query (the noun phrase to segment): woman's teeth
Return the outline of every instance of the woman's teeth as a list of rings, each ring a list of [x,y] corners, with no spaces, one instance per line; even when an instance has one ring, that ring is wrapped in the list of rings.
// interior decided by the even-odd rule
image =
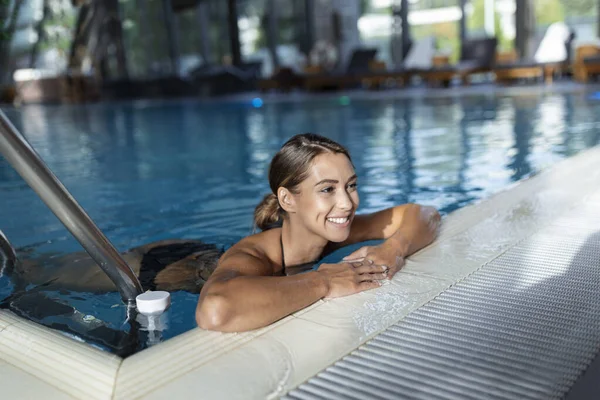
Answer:
[[[344,218],[327,218],[327,220],[333,223],[339,224],[343,224],[347,222],[348,220],[348,218],[346,217]]]

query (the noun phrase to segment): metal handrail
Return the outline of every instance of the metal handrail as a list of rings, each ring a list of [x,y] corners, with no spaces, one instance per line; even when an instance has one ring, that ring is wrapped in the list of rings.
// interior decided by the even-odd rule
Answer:
[[[0,279],[4,274],[5,270],[12,269],[17,262],[17,258],[15,249],[8,240],[2,231],[0,229]]]
[[[92,258],[116,285],[124,301],[129,302],[134,301],[136,296],[142,292],[142,287],[136,276],[118,252],[64,186],[46,165],[32,147],[0,109],[0,152],[12,166],[38,195],[80,243]]]

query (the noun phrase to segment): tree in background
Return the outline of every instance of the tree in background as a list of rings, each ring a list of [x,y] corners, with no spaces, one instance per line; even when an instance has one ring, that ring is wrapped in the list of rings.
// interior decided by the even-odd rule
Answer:
[[[60,70],[66,66],[68,56],[73,36],[76,19],[76,11],[70,3],[60,0],[43,0],[42,7],[42,17],[36,26],[37,36],[37,40],[32,47],[30,54],[29,64],[31,68],[36,67],[40,53],[54,52],[54,60],[59,65],[44,65],[44,67],[49,67]]]
[[[0,0],[0,85],[6,83],[10,76],[10,66],[11,46],[13,35],[14,35],[20,11],[24,3],[24,0]]]

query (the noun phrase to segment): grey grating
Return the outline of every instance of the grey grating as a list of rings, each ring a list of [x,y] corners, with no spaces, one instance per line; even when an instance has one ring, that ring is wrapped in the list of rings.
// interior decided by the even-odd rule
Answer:
[[[599,213],[580,209],[577,215],[560,219],[541,232],[517,244],[508,251],[447,290],[362,346],[286,395],[284,399],[393,399],[404,398],[437,399],[545,399],[564,397],[600,349],[600,219]]]

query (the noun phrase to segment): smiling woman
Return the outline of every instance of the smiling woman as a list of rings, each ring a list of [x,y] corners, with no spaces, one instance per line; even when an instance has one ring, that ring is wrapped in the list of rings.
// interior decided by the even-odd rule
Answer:
[[[255,209],[255,225],[263,231],[243,239],[228,250],[220,259],[216,269],[202,289],[196,313],[197,322],[200,328],[223,331],[243,331],[265,326],[307,306],[322,298],[340,297],[379,287],[381,280],[389,279],[404,265],[404,258],[432,242],[437,234],[440,218],[438,213],[434,208],[410,204],[401,205],[370,214],[355,215],[358,206],[357,179],[350,156],[345,148],[330,139],[314,134],[296,135],[285,143],[272,160],[269,171],[269,180],[271,191]],[[364,246],[337,264],[322,263],[316,271],[312,268],[316,261],[341,247],[360,242],[379,239],[386,239],[380,246]]]

